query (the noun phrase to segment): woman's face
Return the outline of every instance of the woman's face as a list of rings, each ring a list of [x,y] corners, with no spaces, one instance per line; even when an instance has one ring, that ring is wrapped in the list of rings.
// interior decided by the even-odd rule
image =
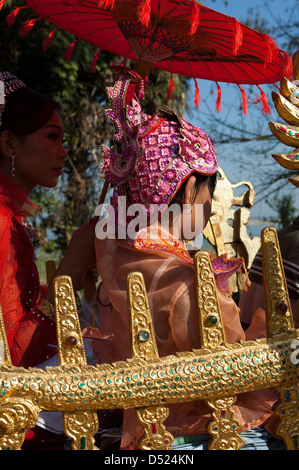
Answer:
[[[45,187],[55,187],[62,172],[64,161],[67,156],[63,143],[64,129],[61,117],[55,110],[48,122],[42,127],[33,133],[25,136],[13,136],[13,145],[15,157],[15,180],[22,184],[29,193],[35,186],[39,185]]]

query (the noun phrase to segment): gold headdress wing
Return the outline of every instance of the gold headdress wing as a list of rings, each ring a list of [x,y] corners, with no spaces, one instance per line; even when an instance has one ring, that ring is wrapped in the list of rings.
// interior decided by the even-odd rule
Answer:
[[[282,143],[291,147],[295,147],[295,150],[286,154],[272,154],[273,158],[284,168],[292,170],[299,170],[299,49],[293,56],[293,74],[294,82],[290,82],[287,78],[283,78],[280,83],[280,93],[272,92],[272,98],[277,111],[280,116],[287,124],[282,124],[274,122],[269,122],[269,127],[276,138]],[[299,174],[294,177],[288,179],[295,187],[299,187]]]

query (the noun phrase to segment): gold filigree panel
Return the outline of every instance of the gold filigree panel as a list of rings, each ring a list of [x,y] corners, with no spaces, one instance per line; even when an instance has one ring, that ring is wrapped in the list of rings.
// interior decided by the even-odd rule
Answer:
[[[198,306],[198,315],[200,326],[200,335],[201,347],[208,348],[225,343],[225,335],[220,306],[218,299],[215,278],[213,274],[209,253],[202,252],[198,252],[195,257],[194,263]],[[212,450],[236,450],[244,446],[244,441],[239,435],[240,424],[234,416],[232,406],[236,400],[236,394],[229,397],[224,397],[214,400],[205,400],[212,411],[212,418],[208,428],[212,438],[208,444],[208,448]]]
[[[129,275],[127,279],[128,305],[130,325],[131,337],[132,357],[147,359],[159,359],[159,357],[151,315],[148,302],[147,294],[142,273],[134,272]],[[152,450],[169,449],[174,440],[173,436],[167,431],[163,423],[168,416],[169,411],[167,406],[158,406],[156,407],[147,407],[136,410],[137,417],[143,426],[145,434],[141,439],[139,443],[139,448],[143,450]]]
[[[131,343],[132,357],[151,358],[155,358],[159,357],[155,337],[152,321],[151,314],[149,307],[146,289],[144,283],[143,277],[141,273],[131,273],[128,277],[127,282],[128,302],[128,306],[130,323]]]
[[[284,271],[277,234],[274,228],[269,227],[262,230],[262,250],[263,272],[264,282],[265,300],[267,320],[267,335],[270,337],[280,333],[289,332],[294,330],[292,312]]]
[[[219,345],[225,343],[225,336],[218,297],[214,274],[211,267],[211,263],[209,253],[205,252],[198,252],[195,256],[194,264],[197,296],[198,312],[199,324],[201,347],[205,348],[214,345]]]
[[[298,411],[299,407],[298,384],[292,384],[291,386],[278,388],[279,395],[279,399],[275,407],[275,411],[280,419],[277,429],[277,434],[283,438],[285,443],[288,450],[299,450],[299,418]]]
[[[55,306],[56,324],[57,337],[59,356],[59,363],[61,366],[68,365],[87,365],[85,352],[77,310],[76,303],[71,278],[67,276],[61,276],[54,279]],[[94,445],[94,438],[99,426],[98,418],[96,412],[88,411],[76,411],[74,412],[63,412],[63,422],[65,434],[71,439],[71,445],[73,450],[93,450],[97,448]]]
[[[0,307],[0,367],[3,363],[3,365],[12,365],[10,353],[7,340],[3,318],[1,306]]]

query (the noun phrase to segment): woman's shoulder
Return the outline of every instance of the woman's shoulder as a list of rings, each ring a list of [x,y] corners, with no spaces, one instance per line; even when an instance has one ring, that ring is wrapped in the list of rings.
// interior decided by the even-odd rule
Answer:
[[[8,207],[5,205],[1,203],[1,197],[0,200],[0,243],[6,233],[8,233],[8,230],[10,230],[13,223],[12,218],[12,214]]]
[[[13,216],[13,213],[11,209],[8,204],[4,201],[2,199],[0,195],[0,221],[1,225],[2,225],[11,221]]]

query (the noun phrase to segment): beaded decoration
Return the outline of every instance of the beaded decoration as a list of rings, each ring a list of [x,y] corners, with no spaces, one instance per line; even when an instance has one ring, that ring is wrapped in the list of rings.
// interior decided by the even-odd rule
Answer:
[[[213,256],[210,252],[210,257],[212,269],[215,276],[215,279],[218,289],[232,295],[232,292],[230,288],[229,279],[234,273],[239,272],[243,285],[243,289],[247,291],[247,286],[250,286],[250,282],[243,258],[235,258],[229,259],[226,254],[222,254],[215,258]],[[194,262],[189,253],[184,246],[183,243],[177,240],[173,241],[162,239],[152,240],[147,238],[146,230],[141,230],[135,239],[134,243],[134,247],[139,250],[156,253],[158,251],[171,255],[180,259],[186,263],[193,266]]]
[[[200,129],[185,121],[169,108],[160,111],[155,116],[147,116],[142,110],[139,99],[143,97],[143,80],[136,73],[125,67],[113,67],[119,73],[113,88],[108,88],[108,95],[112,102],[112,109],[107,110],[106,114],[115,125],[117,130],[115,137],[116,144],[110,149],[104,145],[102,155],[103,159],[100,167],[103,178],[114,186],[114,195],[111,202],[116,204],[117,196],[125,195],[129,204],[143,204],[148,214],[148,220],[154,221],[150,217],[151,205],[158,205],[158,214],[162,213],[186,178],[194,171],[204,175],[211,175],[215,173],[218,167],[215,149],[209,136]],[[138,95],[133,100],[132,85]]]
[[[4,111],[5,105],[5,96],[7,96],[18,89],[26,86],[23,82],[9,72],[5,71],[1,72],[0,73],[0,85],[2,85],[1,89],[0,98],[0,128],[2,124],[2,116]]]

